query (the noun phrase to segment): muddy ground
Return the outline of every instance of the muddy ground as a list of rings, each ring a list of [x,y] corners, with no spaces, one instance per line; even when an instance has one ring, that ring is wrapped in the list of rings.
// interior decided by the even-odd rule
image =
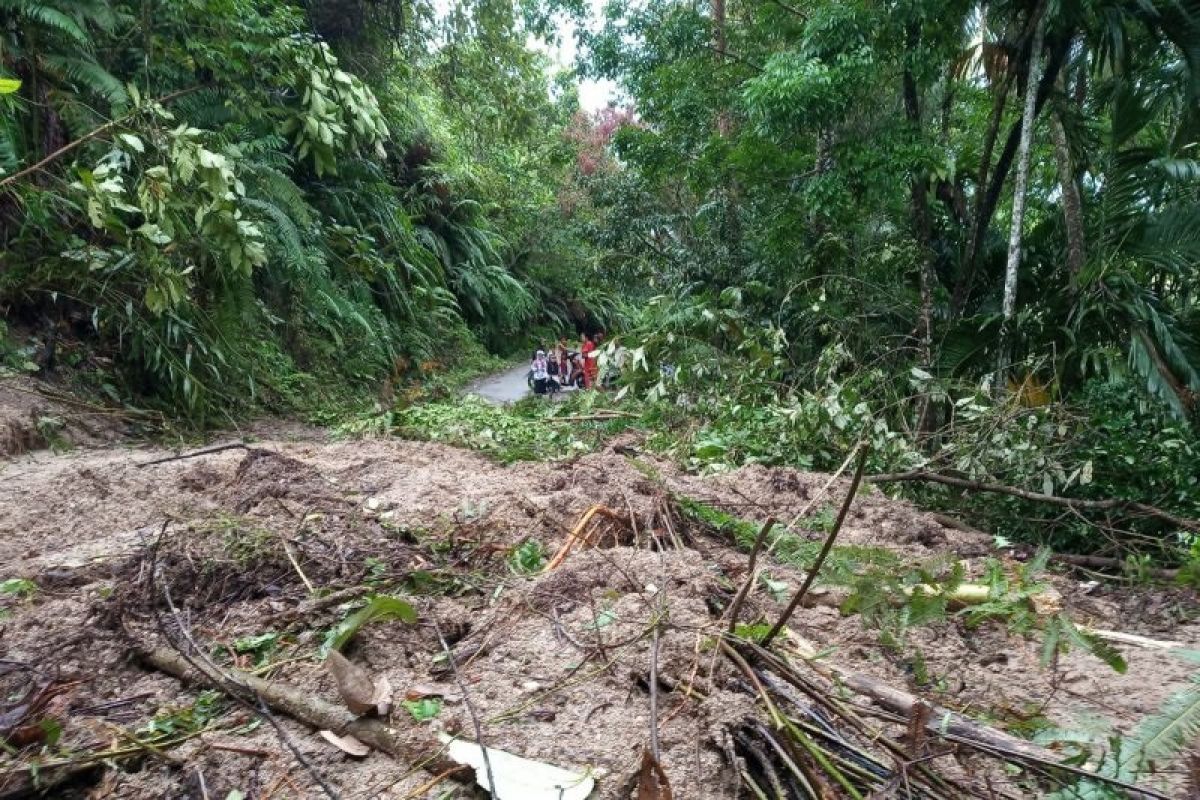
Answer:
[[[300,766],[289,744],[344,798],[473,797],[475,790],[377,752],[352,758],[284,715],[276,717],[287,739],[236,705],[218,702],[209,719],[188,722],[200,690],[147,667],[134,653],[189,632],[219,664],[254,670],[333,704],[339,696],[315,653],[324,636],[352,606],[334,605],[296,617],[294,612],[325,592],[373,588],[409,595],[421,616],[417,624],[389,620],[364,627],[345,651],[352,661],[388,678],[398,697],[441,696],[440,713],[418,722],[402,706],[392,713],[397,727],[473,734],[468,705],[478,713],[485,742],[516,754],[595,775],[599,798],[630,798],[650,728],[649,664],[656,654],[660,759],[678,798],[742,797],[730,760],[729,729],[762,710],[711,647],[723,607],[746,574],[746,554],[721,533],[671,514],[671,497],[692,498],[758,523],[770,515],[789,522],[825,484],[828,476],[753,467],[718,477],[689,476],[622,439],[601,452],[557,463],[499,466],[473,453],[437,444],[394,440],[330,441],[322,431],[279,424],[258,429],[259,441],[204,456],[146,465],[174,451],[127,443],[82,446],[60,454],[27,446],[0,464],[0,579],[25,578],[37,585],[32,594],[0,596],[0,711],[30,686],[55,681],[50,715],[62,726],[58,747],[78,752],[128,747],[129,734],[157,717],[189,738],[170,749],[110,763],[50,792],[55,797],[321,797],[313,772]],[[970,628],[958,616],[911,629],[904,648],[882,648],[878,630],[830,605],[800,608],[789,626],[847,667],[991,723],[1028,732],[1033,724],[1092,729],[1103,722],[1125,732],[1189,680],[1189,664],[1163,650],[1122,646],[1129,670],[1120,676],[1089,654],[1071,651],[1051,669],[1040,666],[1040,643],[993,622]],[[959,559],[973,575],[993,553],[988,538],[945,527],[917,509],[870,488],[857,497],[839,542],[894,552],[905,565]],[[1053,579],[1070,614],[1080,623],[1200,646],[1193,596],[1179,591],[1106,589],[1061,575]],[[581,515],[596,503],[627,519],[606,529],[600,547],[578,549],[553,571],[525,576],[515,565],[517,548],[535,541],[547,556],[558,550]],[[748,600],[743,619],[775,619],[783,605],[759,586]],[[765,553],[762,567],[793,591],[804,575]],[[11,756],[0,751],[0,770],[16,781],[37,745]],[[453,649],[466,697],[448,670],[438,632]],[[1180,777],[1167,770],[1155,780],[1168,792],[1179,792]],[[247,647],[250,637],[278,633],[272,645]],[[828,503],[837,504],[848,482],[833,484]],[[818,543],[824,536],[796,524],[797,534]],[[662,619],[657,649],[649,630]]]

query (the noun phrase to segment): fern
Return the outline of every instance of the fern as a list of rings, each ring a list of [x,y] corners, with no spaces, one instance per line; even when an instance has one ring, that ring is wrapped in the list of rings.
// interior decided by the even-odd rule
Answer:
[[[50,4],[34,2],[30,0],[0,0],[0,10],[6,10],[37,24],[49,34],[59,34],[80,47],[86,48],[91,44],[84,27],[76,19]]]
[[[122,83],[110,73],[92,59],[73,56],[49,55],[44,57],[45,66],[62,80],[73,83],[104,98],[113,106],[121,105],[128,102],[128,95]]]
[[[1159,711],[1141,722],[1126,743],[1128,749],[1127,762],[1139,771],[1154,763],[1170,759],[1192,744],[1200,734],[1200,672],[1191,678],[1191,684],[1168,699]]]

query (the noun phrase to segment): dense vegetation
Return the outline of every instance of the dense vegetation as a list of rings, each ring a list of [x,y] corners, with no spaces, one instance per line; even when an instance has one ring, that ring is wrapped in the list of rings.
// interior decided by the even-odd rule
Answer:
[[[261,402],[284,408],[308,405],[315,394],[337,399],[447,366],[486,344],[496,349],[537,320],[584,321],[590,308],[580,264],[562,262],[579,254],[556,205],[554,187],[571,160],[564,131],[575,108],[572,91],[554,86],[545,59],[526,49],[520,21],[509,11],[467,3],[436,19],[430,3],[212,1],[164,4],[24,0],[0,5],[0,242],[0,298],[10,327],[31,331],[39,343],[32,359],[16,357],[22,342],[9,342],[10,360],[47,369],[86,359],[55,345],[78,338],[97,346],[86,361],[113,395],[158,402],[197,420]]]
[[[563,330],[610,327],[626,349],[621,399],[636,406],[655,444],[704,471],[754,462],[833,470],[857,447],[869,446],[872,472],[897,474],[922,502],[955,509],[991,533],[1123,558],[1144,550],[1178,563],[1200,562],[1197,404],[1200,370],[1197,264],[1200,257],[1200,9],[1189,3],[1111,0],[1005,3],[613,0],[597,26],[582,2],[456,2],[329,0],[307,3],[212,0],[154,8],[117,0],[0,2],[0,299],[10,331],[0,350],[7,367],[51,372],[65,364],[117,400],[159,404],[202,424],[253,406],[302,411],[381,401],[384,424],[415,433],[493,425],[494,410],[410,409],[398,387]],[[567,18],[580,20],[581,72],[617,81],[623,101],[595,114],[580,112],[573,82],[527,44],[531,36],[560,36]],[[1081,501],[1075,506],[974,489],[979,483]],[[1147,516],[1125,500],[1166,511]]]
[[[1081,499],[1138,499],[1195,519],[1200,513],[1198,455],[1200,199],[1200,7],[1187,3],[1104,0],[1054,3],[682,2],[608,2],[607,25],[585,37],[590,71],[622,82],[637,114],[611,141],[622,168],[597,172],[583,179],[605,224],[601,244],[629,254],[626,266],[662,295],[641,317],[634,384],[652,397],[687,394],[689,423],[690,438],[672,442],[699,468],[716,469],[751,461],[835,469],[857,442],[870,444],[874,471],[927,473]],[[1189,526],[1109,509],[1101,513],[993,494],[975,495],[918,480],[904,483],[926,501],[956,507],[993,533],[1120,555],[1133,543],[1178,552],[1196,540]],[[661,381],[660,361],[679,364],[676,381]]]

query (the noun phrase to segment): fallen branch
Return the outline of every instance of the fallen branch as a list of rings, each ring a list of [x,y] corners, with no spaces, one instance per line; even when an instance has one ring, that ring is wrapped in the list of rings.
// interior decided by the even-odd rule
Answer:
[[[1055,554],[1050,557],[1051,561],[1071,566],[1092,569],[1123,571],[1126,567],[1126,562],[1118,558],[1093,555]],[[1138,571],[1160,580],[1173,581],[1177,579],[1180,573],[1179,569],[1163,568],[1146,568],[1138,567]]]
[[[247,688],[253,690],[268,707],[314,729],[334,731],[340,735],[350,735],[375,749],[406,762],[425,762],[425,770],[436,773],[451,770],[469,775],[463,768],[446,758],[429,756],[443,749],[441,743],[418,726],[404,731],[377,719],[358,718],[346,709],[313,697],[310,691],[279,682],[268,681],[239,670],[227,669],[219,673],[201,662],[190,662],[177,651],[163,647],[135,647],[136,656],[145,664],[185,682],[199,682],[235,696],[241,696]]]
[[[1083,631],[1104,640],[1108,641],[1151,649],[1169,650],[1187,647],[1185,643],[1177,641],[1157,640],[1129,633],[1093,628],[1085,626],[1079,626]]]
[[[762,645],[765,649],[784,627],[791,616],[803,600],[805,595],[815,580],[843,525],[863,477],[868,451],[865,447],[861,452],[852,482],[833,527],[814,563],[807,571],[805,581],[794,595],[781,616],[762,641]]]
[[[213,454],[233,449],[248,449],[248,445],[243,442],[235,442],[218,445],[216,445],[180,454],[160,458],[136,464],[135,466],[139,468]]]
[[[84,135],[49,154],[37,162],[5,178],[0,181],[0,189],[46,167],[49,164],[83,144],[102,135],[128,121],[141,112],[140,108],[124,116],[101,125]],[[153,103],[164,104],[178,98],[197,91],[205,87],[197,85],[170,93],[152,101]]]
[[[615,411],[608,411],[585,415],[569,415],[545,418],[547,422],[576,422],[599,421],[607,421],[620,418],[635,418],[638,416],[631,413]]]
[[[1003,494],[1035,502],[1040,502],[1083,511],[1103,511],[1124,510],[1158,519],[1176,527],[1193,531],[1200,531],[1200,521],[1177,516],[1154,506],[1133,501],[1116,499],[1092,500],[1057,496],[999,484],[994,484],[919,470],[900,473],[887,473],[870,476],[865,479],[868,483],[922,482],[937,483],[971,491]]]
[[[913,720],[918,705],[929,706],[925,731],[941,737],[952,737],[967,743],[976,743],[993,750],[1058,766],[1059,758],[1051,751],[1002,731],[982,725],[954,711],[930,704],[922,699],[877,680],[834,663],[823,657],[815,645],[789,630],[786,638],[793,652],[818,674],[837,685],[868,698],[880,707],[905,721]],[[754,654],[770,663],[787,665],[779,656],[756,645],[752,645]],[[788,680],[788,669],[780,669],[780,675]]]

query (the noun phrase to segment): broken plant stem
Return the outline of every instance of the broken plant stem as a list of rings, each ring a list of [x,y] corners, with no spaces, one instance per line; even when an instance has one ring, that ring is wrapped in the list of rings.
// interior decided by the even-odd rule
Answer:
[[[861,439],[854,447],[836,471],[830,476],[822,487],[793,519],[788,527],[793,528],[810,513],[817,503],[824,499],[833,485],[841,476],[853,461],[862,444]]]
[[[752,588],[755,577],[757,558],[769,533],[777,522],[774,517],[769,517],[763,525],[754,543],[749,557],[746,578],[729,608],[730,619],[728,628],[728,632],[733,633],[736,627],[741,607]]]
[[[764,638],[761,644],[765,649],[785,626],[815,580],[843,525],[863,477],[869,449],[864,447],[861,451],[855,473],[848,492],[837,517],[835,523],[813,565],[808,571],[804,582],[795,594],[781,616]]]
[[[468,712],[475,732],[476,742],[480,749],[487,777],[489,796],[495,800],[496,796],[496,785],[488,750],[483,739],[482,728],[478,715],[469,697],[468,690],[459,672],[453,653],[436,622],[431,622],[440,644],[446,656],[449,666],[461,693],[463,703]]]

